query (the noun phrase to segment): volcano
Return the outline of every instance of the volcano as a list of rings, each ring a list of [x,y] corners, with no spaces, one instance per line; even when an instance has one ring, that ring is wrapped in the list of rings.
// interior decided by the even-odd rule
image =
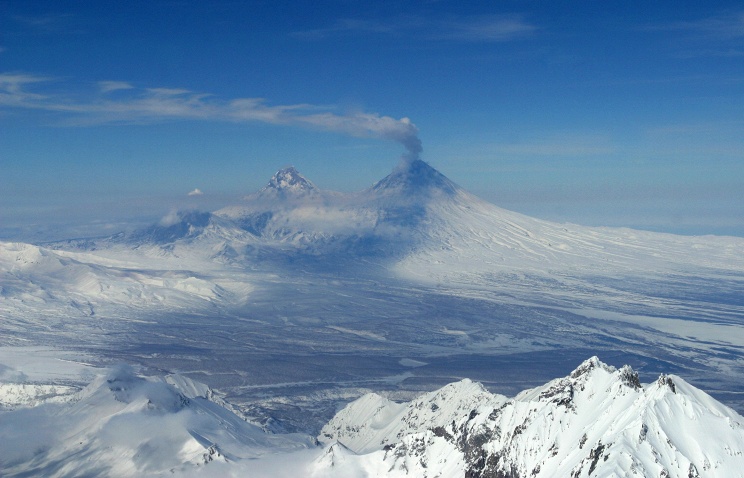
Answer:
[[[371,189],[372,193],[384,196],[393,196],[430,198],[443,196],[450,197],[457,195],[460,188],[438,171],[422,160],[416,159],[411,161],[404,161],[390,174],[375,184]]]

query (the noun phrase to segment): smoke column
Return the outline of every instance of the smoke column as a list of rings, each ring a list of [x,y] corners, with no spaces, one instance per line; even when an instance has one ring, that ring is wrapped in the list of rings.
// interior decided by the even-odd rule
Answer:
[[[394,141],[403,145],[406,151],[403,158],[407,161],[413,161],[419,158],[423,150],[421,142],[418,136],[418,128],[406,117],[396,119],[389,116],[382,116],[372,113],[358,113],[343,115],[339,115],[332,113],[325,113],[305,115],[294,113],[285,117],[283,122],[290,123],[306,123],[330,131],[345,133],[357,137],[368,137]]]
[[[400,137],[394,139],[401,143],[406,149],[406,153],[403,158],[410,163],[420,158],[420,156],[423,150],[422,143],[418,135],[419,130],[406,116],[400,120],[401,126],[405,126]]]

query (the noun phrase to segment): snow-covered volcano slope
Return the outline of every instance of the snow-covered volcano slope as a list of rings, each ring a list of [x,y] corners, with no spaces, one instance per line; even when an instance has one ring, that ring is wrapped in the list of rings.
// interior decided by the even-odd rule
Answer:
[[[528,272],[567,271],[586,273],[591,269],[598,271],[653,271],[699,267],[744,271],[744,239],[729,237],[688,237],[618,228],[601,228],[555,223],[530,217],[500,208],[476,197],[462,189],[422,160],[403,165],[363,194],[375,205],[382,223],[406,225],[414,238],[412,250],[401,262],[401,269],[423,268],[426,272],[418,275],[429,276],[433,271],[490,272],[512,269]]]
[[[325,426],[319,438],[327,443],[341,443],[327,451],[336,458],[320,460],[316,467],[330,473],[336,465],[364,470],[373,476],[556,477],[622,476],[665,477],[744,477],[744,418],[676,376],[663,374],[654,384],[641,385],[635,372],[627,366],[619,370],[603,364],[595,357],[583,363],[568,376],[520,394],[512,399],[487,393],[480,385],[467,380],[449,385],[409,403],[395,404],[375,394],[367,395],[350,404]]]

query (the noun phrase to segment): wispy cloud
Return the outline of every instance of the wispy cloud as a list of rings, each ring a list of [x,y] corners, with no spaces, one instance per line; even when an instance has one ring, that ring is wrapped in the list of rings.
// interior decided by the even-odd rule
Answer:
[[[118,81],[99,81],[98,84],[100,91],[104,93],[120,90],[127,90],[135,88],[130,84],[126,82]]]
[[[644,29],[648,31],[659,31],[686,32],[692,35],[708,39],[721,40],[727,40],[740,38],[744,38],[744,10],[742,11],[731,11],[700,19],[648,25]]]
[[[333,25],[321,28],[305,30],[293,32],[293,36],[303,39],[311,40],[315,40],[346,33],[364,33],[391,34],[399,32],[401,29],[399,23],[385,23],[372,20],[346,18],[337,20]]]
[[[736,11],[730,10],[716,15],[692,20],[646,25],[642,29],[652,32],[674,33],[679,36],[678,40],[685,40],[679,43],[680,51],[675,55],[679,58],[686,59],[704,57],[731,58],[738,58],[744,55],[744,45],[742,41],[744,37],[744,10]]]
[[[294,32],[294,36],[311,41],[346,34],[372,34],[405,37],[416,37],[429,40],[447,40],[473,42],[504,42],[526,37],[537,31],[538,27],[528,22],[520,15],[481,15],[479,16],[455,17],[436,19],[419,16],[404,16],[383,20],[354,19],[350,18],[340,19],[328,27]]]
[[[0,74],[0,107],[18,107],[23,108],[28,104],[36,102],[42,102],[47,98],[42,95],[26,91],[26,87],[33,84],[47,82],[47,78],[19,73],[8,73],[4,74]]]
[[[398,142],[406,148],[408,157],[416,158],[422,150],[417,127],[406,117],[398,119],[374,113],[361,112],[339,113],[335,108],[306,104],[272,105],[260,98],[241,98],[222,100],[210,94],[199,93],[184,89],[160,88],[136,88],[126,82],[108,81],[98,83],[98,90],[83,97],[69,97],[50,90],[56,83],[47,78],[24,74],[0,74],[0,111],[9,109],[34,110],[58,114],[61,124],[69,126],[154,123],[177,120],[248,122],[258,122],[278,125],[303,126],[365,138],[376,138]],[[43,88],[43,93],[34,92]]]
[[[449,22],[442,25],[444,28],[440,34],[442,38],[449,38],[458,40],[471,41],[496,42],[512,40],[530,35],[536,31],[537,27],[531,24],[525,22],[523,18],[514,15],[508,16],[493,16],[479,17],[466,20],[458,20]]]
[[[11,18],[15,23],[28,30],[35,33],[47,34],[63,32],[69,31],[73,25],[75,18],[73,15],[64,13],[50,13],[42,15],[13,15]]]
[[[195,189],[191,191],[186,195],[191,196],[200,196],[204,194],[199,188],[195,188]]]
[[[664,30],[672,30],[687,31],[702,34],[713,37],[722,38],[740,38],[744,37],[744,11],[737,11],[692,21],[677,22],[653,27],[653,29]]]

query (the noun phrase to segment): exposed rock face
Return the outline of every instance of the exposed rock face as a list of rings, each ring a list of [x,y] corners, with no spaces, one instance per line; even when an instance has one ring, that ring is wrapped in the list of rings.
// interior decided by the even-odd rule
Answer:
[[[309,194],[316,194],[320,191],[314,184],[299,173],[295,168],[291,166],[280,170],[272,176],[267,185],[259,191],[259,195],[266,196],[278,196],[282,197],[308,195]]]

